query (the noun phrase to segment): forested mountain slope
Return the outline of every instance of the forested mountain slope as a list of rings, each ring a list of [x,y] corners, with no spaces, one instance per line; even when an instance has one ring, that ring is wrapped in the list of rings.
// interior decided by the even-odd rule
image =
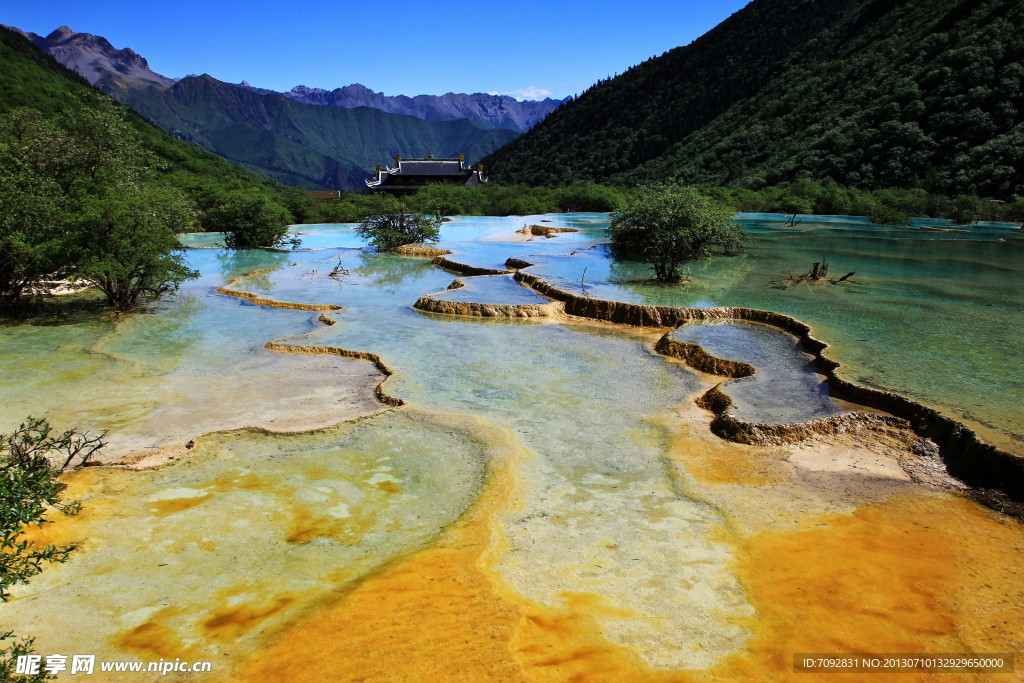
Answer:
[[[18,107],[30,107],[50,116],[98,106],[109,98],[91,86],[85,79],[69,70],[33,45],[22,35],[0,27],[0,61],[3,65],[0,75],[0,115]],[[152,150],[165,165],[164,177],[168,182],[182,188],[227,189],[245,188],[276,192],[275,188],[265,180],[193,144],[175,138],[142,118],[126,107],[122,107],[130,123],[139,133],[147,149]]]
[[[496,179],[541,184],[586,179],[628,183],[668,179],[757,188],[805,176],[863,188],[918,187],[949,194],[973,193],[1005,198],[1024,193],[1024,47],[1024,5],[1017,0],[757,0],[696,41],[648,61],[611,80],[597,84],[573,102],[565,104],[529,132],[484,160]]]
[[[466,119],[447,121],[427,121],[409,116],[390,114],[367,107],[349,108],[302,104],[278,94],[261,94],[205,76],[183,78],[169,88],[128,87],[117,98],[162,127],[257,172],[288,184],[314,189],[334,189],[363,186],[363,181],[377,164],[393,163],[395,153],[410,157],[426,155],[453,157],[462,152],[468,160],[478,159],[519,135],[513,131],[501,129],[486,130]]]

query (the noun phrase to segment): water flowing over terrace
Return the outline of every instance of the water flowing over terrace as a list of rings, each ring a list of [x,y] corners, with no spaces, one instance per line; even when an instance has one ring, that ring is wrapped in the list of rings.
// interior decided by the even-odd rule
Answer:
[[[444,259],[366,252],[349,225],[302,226],[302,251],[227,252],[212,234],[186,236],[202,278],[146,313],[115,320],[85,311],[47,322],[0,326],[3,394],[0,429],[29,414],[46,414],[52,422],[111,431],[107,460],[159,467],[85,469],[68,476],[69,494],[84,501],[85,513],[37,532],[38,541],[82,542],[69,563],[49,568],[1,608],[5,624],[36,638],[40,652],[95,652],[102,657],[215,659],[222,679],[351,679],[357,676],[427,679],[457,669],[477,680],[543,680],[585,676],[624,679],[791,677],[793,652],[1022,652],[1024,535],[1019,523],[973,503],[906,423],[833,392],[820,364],[789,330],[730,316],[741,307],[781,313],[809,324],[846,381],[904,395],[960,421],[1009,454],[1024,452],[1019,365],[1024,240],[1004,226],[983,226],[968,233],[924,233],[820,216],[787,229],[781,216],[743,216],[754,238],[748,255],[693,263],[690,284],[676,288],[652,284],[645,265],[613,260],[604,246],[607,215],[457,218],[443,227]],[[511,272],[531,275],[576,298],[710,311],[683,326],[637,327],[563,313],[562,303],[542,315],[516,314],[556,301]],[[718,411],[745,425],[824,425],[737,443],[717,437],[712,395],[732,401]],[[823,258],[859,276],[841,286],[773,287],[771,282]],[[530,238],[515,231],[540,222],[580,230]],[[718,364],[663,350],[666,340],[698,347]],[[451,309],[420,307],[424,294]]]

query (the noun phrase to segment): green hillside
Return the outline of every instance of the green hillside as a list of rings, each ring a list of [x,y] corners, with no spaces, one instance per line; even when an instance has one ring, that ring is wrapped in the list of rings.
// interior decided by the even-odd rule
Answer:
[[[356,108],[332,107],[303,104],[277,94],[261,94],[205,76],[184,78],[169,89],[126,87],[113,76],[97,84],[161,127],[259,173],[290,185],[316,189],[359,188],[378,163],[389,163],[397,153],[409,157],[431,154],[452,157],[462,152],[469,160],[478,159],[518,136],[517,132],[501,129],[487,130],[467,120],[429,121],[363,107]]]
[[[100,102],[109,99],[91,86],[82,78],[64,67],[19,35],[0,27],[0,61],[4,65],[0,77],[0,115],[17,107],[31,107],[49,115],[98,106]],[[139,133],[145,146],[154,153],[166,168],[164,176],[169,184],[175,183],[184,188],[257,189],[273,192],[277,191],[263,179],[195,145],[175,138],[146,121],[125,107],[120,107],[130,123]]]
[[[1015,0],[757,0],[687,47],[680,47],[599,84],[484,160],[497,180],[535,184],[562,183],[582,179],[628,184],[674,178],[687,182],[757,188],[806,177],[862,188],[917,187],[948,194],[967,193],[1007,198],[1024,193],[1024,43],[1024,5]]]

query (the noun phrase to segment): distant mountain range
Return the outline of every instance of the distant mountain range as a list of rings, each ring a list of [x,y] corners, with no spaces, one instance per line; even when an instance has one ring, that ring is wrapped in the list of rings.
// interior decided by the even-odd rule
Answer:
[[[357,84],[332,91],[299,87],[283,94],[250,86],[224,83],[207,75],[173,79],[154,72],[145,59],[129,48],[116,49],[103,37],[74,31],[64,25],[45,37],[11,28],[99,88],[181,139],[189,140],[265,176],[308,189],[333,189],[359,187],[377,163],[388,163],[397,153],[408,157],[425,155],[452,156],[461,153],[473,161],[507,143],[559,105],[561,101],[519,102],[510,97],[483,94],[404,97],[388,97]]]
[[[291,99],[308,104],[346,107],[351,108],[365,106],[391,113],[408,115],[426,120],[445,121],[466,118],[485,128],[502,128],[523,132],[532,127],[565,101],[548,98],[538,101],[520,101],[508,96],[479,93],[469,94],[448,93],[444,95],[388,96],[359,84],[354,84],[332,90],[295,86],[290,92],[280,93]],[[273,91],[256,88],[243,81],[242,86],[267,95]]]
[[[694,42],[653,58],[595,86],[557,110],[519,138],[484,159],[493,179],[539,185],[591,180],[630,185],[674,178],[684,182],[757,188],[807,178],[863,188],[919,188],[947,194],[980,194],[1007,200],[1024,193],[1024,3],[1018,0],[755,0]]]

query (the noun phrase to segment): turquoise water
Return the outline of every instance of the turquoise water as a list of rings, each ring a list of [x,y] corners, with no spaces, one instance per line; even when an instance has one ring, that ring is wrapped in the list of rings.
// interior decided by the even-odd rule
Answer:
[[[217,286],[253,269],[281,267],[318,254],[314,251],[291,254],[258,251],[231,253],[204,249],[189,252],[190,264],[204,273],[200,279],[186,283],[177,296],[157,303],[138,315],[116,317],[104,311],[81,313],[72,304],[55,305],[52,314],[26,323],[7,322],[0,327],[0,372],[6,379],[0,394],[0,431],[10,430],[28,415],[45,416],[53,425],[93,431],[111,430],[108,453],[122,453],[134,447],[157,445],[172,423],[181,429],[183,443],[200,431],[215,428],[226,411],[238,414],[233,426],[246,426],[245,408],[235,405],[238,392],[262,395],[265,406],[286,395],[297,400],[310,391],[301,387],[300,374],[308,378],[337,364],[329,359],[298,359],[262,349],[266,340],[315,326],[307,311],[278,310],[278,315],[261,316],[253,306],[215,292]]]
[[[502,322],[485,324],[420,313],[410,306],[421,294],[445,290],[453,277],[425,260],[326,247],[342,228],[309,235],[318,250],[267,256],[284,262],[280,269],[238,279],[233,288],[259,292],[275,300],[336,304],[345,308],[330,313],[337,325],[321,326],[309,312],[270,309],[212,293],[210,287],[243,271],[214,249],[189,252],[194,265],[210,275],[167,304],[166,319],[189,306],[189,324],[165,328],[166,340],[138,325],[121,326],[111,342],[143,366],[120,370],[123,382],[107,384],[107,394],[120,396],[146,378],[144,415],[161,411],[163,400],[177,401],[155,377],[169,378],[188,366],[221,377],[230,389],[229,357],[241,367],[263,342],[290,326],[283,343],[334,346],[379,354],[394,372],[385,389],[417,408],[448,414],[470,415],[514,439],[525,455],[516,469],[516,503],[500,513],[496,523],[515,551],[501,554],[495,567],[515,591],[540,604],[559,609],[567,592],[597,589],[609,604],[623,607],[604,627],[612,640],[629,644],[662,667],[706,666],[745,643],[747,632],[731,623],[751,612],[733,571],[721,511],[683,492],[677,473],[665,459],[665,431],[656,424],[701,387],[695,373],[652,352],[650,338],[609,326]],[[449,245],[457,251],[468,245],[502,262],[510,253],[557,252],[557,239],[511,244],[470,242],[481,226],[459,221],[445,228],[463,240]],[[210,472],[191,480],[187,488],[205,492],[213,487],[206,480],[227,481],[220,489],[224,505],[243,483],[220,472],[231,463],[213,464]],[[631,562],[606,566],[595,576],[590,549],[613,542]],[[435,482],[417,489],[421,506],[452,496],[447,486]],[[667,632],[705,644],[701,651],[666,649],[662,642]],[[314,435],[298,436],[294,447],[330,459]],[[653,567],[669,563],[677,580],[666,581],[659,572],[636,573],[636,566]],[[450,456],[462,462],[483,457],[456,443]],[[168,358],[159,369],[150,365],[156,338]],[[381,546],[365,559],[378,564],[393,556],[393,549]],[[529,298],[534,296],[505,277],[500,288]],[[395,429],[394,443],[419,442],[415,434]],[[335,382],[336,372],[322,371],[310,386]],[[482,221],[489,228],[507,232],[512,220]],[[141,511],[123,513],[144,528],[148,523]],[[347,273],[337,278],[327,276],[339,261]],[[346,481],[356,475],[339,471],[325,478]],[[321,357],[276,355],[304,363]],[[52,581],[62,582],[65,568],[52,569]],[[538,576],[536,566],[548,566],[549,574]],[[517,543],[524,535],[533,540],[527,547]],[[51,370],[40,364],[34,371],[44,375]],[[330,503],[310,501],[313,510]],[[197,574],[216,570],[203,564]],[[273,581],[261,574],[251,582]]]
[[[568,290],[596,297],[644,303],[690,306],[734,305],[777,310],[808,322],[854,381],[903,393],[968,422],[996,443],[1020,452],[1024,434],[1019,406],[1024,404],[1024,382],[1016,369],[1023,356],[1017,332],[1024,326],[1024,248],[1020,229],[1004,224],[982,224],[947,233],[877,226],[860,217],[800,216],[795,228],[786,226],[788,217],[770,214],[740,215],[752,238],[746,255],[691,263],[689,284],[666,286],[651,282],[646,264],[614,261],[605,247],[607,216],[602,213],[513,217],[465,217],[443,224],[441,245],[454,251],[453,259],[481,267],[502,268],[509,256],[537,264],[532,271]],[[378,304],[376,292],[395,296],[394,319],[423,318],[406,307],[421,294],[445,290],[453,278],[420,259],[366,253],[351,224],[293,227],[302,237],[304,249],[292,252],[228,252],[214,248],[189,251],[189,262],[204,273],[202,279],[187,284],[175,299],[157,304],[146,314],[118,320],[103,315],[62,313],[31,324],[3,324],[0,370],[14,379],[0,409],[0,426],[7,429],[28,413],[80,419],[81,425],[95,430],[140,421],[163,400],[156,385],[172,374],[229,378],[240,355],[256,354],[264,341],[310,325],[304,312],[279,311],[273,316],[258,315],[248,304],[213,293],[212,288],[256,268],[284,268],[278,273],[247,278],[236,286],[283,300],[344,305],[355,315]],[[504,278],[469,279],[467,288],[442,295],[453,300],[482,299],[484,303],[544,301]],[[856,272],[848,282],[785,284],[786,276],[806,272],[813,261],[829,261],[833,276]],[[514,230],[543,221],[549,225],[581,228],[580,232],[513,242]],[[189,244],[215,245],[218,234],[185,235]],[[132,389],[112,391],[104,386],[130,376]],[[334,280],[324,276],[339,264],[351,274]],[[911,225],[942,223],[922,218]]]
[[[248,633],[267,636],[401,555],[423,547],[476,499],[498,434],[516,447],[508,504],[494,515],[495,548],[488,562],[514,594],[553,610],[565,608],[573,595],[596,594],[604,607],[591,615],[609,641],[628,646],[659,668],[704,668],[746,645],[753,608],[737,575],[727,529],[731,512],[693,492],[675,464],[699,455],[680,452],[672,432],[690,427],[679,415],[705,385],[695,372],[652,351],[657,334],[587,321],[472,319],[421,313],[411,307],[420,295],[444,291],[454,278],[425,259],[367,252],[350,226],[300,226],[303,250],[231,253],[217,248],[192,249],[187,258],[204,276],[142,314],[118,318],[61,305],[46,319],[0,326],[0,431],[29,414],[46,415],[57,425],[106,430],[124,448],[152,449],[171,428],[187,435],[313,412],[323,426],[346,419],[345,395],[381,379],[370,364],[328,356],[279,354],[262,348],[267,339],[375,353],[394,371],[384,388],[411,406],[333,429],[283,436],[251,431],[208,436],[181,462],[152,471],[84,470],[86,507],[101,517],[81,560],[47,570],[6,615],[20,633],[48,638],[41,646],[67,648],[56,626],[32,631],[39,615],[98,614],[97,600],[106,600],[115,617],[90,617],[88,635],[102,652],[117,652],[124,635],[161,623],[190,648],[238,638],[209,630],[228,611],[272,614]],[[1022,240],[1007,226],[981,226],[963,234],[887,228],[844,217],[806,217],[793,229],[779,216],[743,216],[753,237],[746,255],[694,263],[687,285],[655,285],[645,264],[613,261],[605,248],[606,214],[459,218],[442,227],[442,243],[454,260],[497,269],[511,256],[536,265],[530,271],[589,296],[657,304],[750,306],[787,312],[811,324],[851,379],[905,393],[983,427],[993,439],[1022,450],[1021,404]],[[726,385],[743,415],[760,421],[801,420],[838,411],[792,338],[760,325],[682,327],[677,338],[705,344],[711,354],[755,364],[758,375]],[[463,278],[468,287],[444,295],[505,304],[544,300],[505,276]],[[336,305],[331,327],[317,321],[318,313],[263,307],[215,292],[226,284],[280,301]],[[163,614],[155,605],[175,574],[161,568],[174,553],[186,553],[189,591]],[[780,280],[826,258],[834,275],[857,272],[848,282],[786,285]],[[582,231],[523,241],[514,231],[542,220]],[[216,235],[187,236],[193,245],[215,246]],[[243,654],[260,644],[243,638]]]
[[[536,293],[532,290],[519,285],[510,275],[496,275],[492,276],[464,277],[460,279],[464,286],[434,295],[433,298],[441,300],[493,304],[543,304],[551,301],[547,298]]]
[[[794,423],[839,414],[845,411],[830,397],[825,379],[815,371],[813,357],[803,351],[797,338],[776,328],[755,323],[737,322],[712,324],[687,324],[676,329],[671,335],[674,340],[698,344],[712,355],[722,359],[742,361],[755,367],[755,375],[731,380],[724,385],[724,391],[734,400],[730,412],[745,421],[763,423]]]
[[[599,580],[582,578],[593,571],[588,549],[613,542],[640,563],[670,562],[684,579],[668,583],[656,574],[636,576],[635,566],[623,565],[601,572],[601,593],[613,604],[627,606],[635,615],[605,624],[613,640],[626,641],[667,666],[702,665],[745,642],[745,631],[713,625],[708,613],[742,616],[750,611],[729,568],[727,547],[714,539],[723,519],[716,509],[686,495],[666,464],[663,433],[653,422],[684,402],[700,388],[696,374],[651,352],[649,339],[607,326],[520,323],[515,320],[479,324],[472,320],[419,313],[410,306],[421,293],[442,291],[453,278],[423,259],[404,259],[404,267],[393,268],[403,257],[350,254],[343,257],[351,272],[340,282],[308,279],[305,267],[280,269],[259,282],[240,281],[238,287],[257,289],[276,299],[313,301],[346,306],[332,315],[339,324],[284,340],[292,344],[328,345],[379,353],[394,371],[386,390],[416,406],[444,413],[472,414],[510,433],[529,455],[516,472],[520,485],[519,504],[502,515],[501,528],[516,547],[497,566],[517,592],[544,605],[560,606],[563,594]],[[708,646],[699,653],[666,651],[660,642],[665,631],[650,627],[651,619],[675,633],[702,639]],[[481,243],[478,253],[503,262],[506,244]],[[512,250],[523,255],[537,249],[534,243],[513,243]],[[506,229],[512,220],[483,221],[487,228]],[[461,243],[446,243],[458,259],[465,259]],[[504,278],[493,278],[503,291],[517,285]],[[446,224],[463,236],[473,225]],[[536,566],[548,566],[551,572],[538,577]],[[710,601],[704,586],[714,586]],[[533,539],[522,547],[517,538]]]
[[[798,216],[796,226],[788,226],[789,217],[778,214],[740,214],[739,219],[752,236],[745,255],[701,261],[689,264],[690,282],[679,286],[652,283],[649,265],[613,260],[605,247],[607,214],[574,214],[544,216],[458,218],[443,226],[443,246],[456,252],[450,258],[482,267],[501,268],[510,255],[537,265],[530,270],[569,291],[599,298],[664,305],[708,307],[726,305],[760,308],[790,314],[812,325],[817,336],[830,344],[829,355],[844,364],[845,375],[856,382],[901,393],[963,420],[1000,446],[1024,454],[1024,424],[1019,411],[1024,402],[1024,380],[1016,369],[1024,358],[1017,331],[1024,328],[1024,241],[1019,225],[990,223],[959,227],[938,219],[914,218],[908,227],[877,226],[861,216]],[[321,249],[330,246],[356,247],[352,226],[303,226],[305,246]],[[522,242],[488,241],[543,220],[551,226],[579,227],[582,231]],[[813,262],[828,261],[833,279],[854,271],[855,275],[841,285],[823,282],[786,285],[785,278],[807,272]],[[956,232],[935,232],[918,229],[923,225],[963,230]],[[366,266],[380,258],[357,254],[353,260]],[[302,297],[301,287],[289,288],[289,296]],[[387,269],[398,262],[384,260]]]
[[[549,243],[568,237],[560,253],[553,244],[519,243],[502,251],[538,264],[532,271],[572,292],[603,298],[650,304],[705,307],[727,305],[774,310],[792,315],[812,325],[817,336],[831,344],[829,355],[844,364],[846,377],[870,386],[896,391],[960,418],[1002,447],[1024,454],[1024,423],[1019,412],[1024,400],[1024,381],[1017,369],[1024,355],[1017,331],[1024,328],[1024,240],[1019,229],[1006,224],[969,226],[965,232],[945,233],[877,226],[856,217],[802,217],[796,228],[786,227],[786,216],[760,214],[739,216],[752,236],[744,256],[711,259],[690,264],[690,284],[661,285],[651,281],[651,268],[645,264],[615,261],[601,244],[602,232],[560,235]],[[786,286],[780,280],[809,271],[812,262],[829,261],[831,277],[857,273],[841,285],[823,282]],[[500,261],[497,256],[477,257],[480,247],[463,252],[471,263]]]

